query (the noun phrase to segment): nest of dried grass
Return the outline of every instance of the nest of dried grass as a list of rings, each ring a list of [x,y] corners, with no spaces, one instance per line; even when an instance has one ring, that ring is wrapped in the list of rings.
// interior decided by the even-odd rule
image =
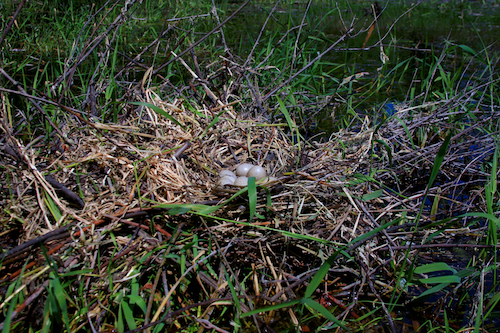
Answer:
[[[309,220],[312,216],[317,220],[332,222],[332,217],[337,215],[324,200],[333,200],[336,194],[345,193],[346,177],[367,165],[373,130],[367,129],[360,133],[337,132],[327,143],[297,141],[297,137],[288,133],[286,123],[270,124],[261,119],[242,118],[236,111],[237,103],[211,110],[201,109],[194,112],[188,110],[182,101],[162,102],[152,91],[145,91],[146,99],[139,101],[154,105],[170,115],[170,119],[159,114],[145,104],[139,105],[127,105],[127,117],[120,119],[120,124],[104,124],[97,122],[83,123],[69,123],[62,129],[75,144],[71,146],[63,144],[52,149],[53,155],[40,154],[39,146],[24,147],[17,141],[18,147],[25,155],[18,162],[33,161],[32,168],[22,173],[25,179],[14,181],[24,193],[34,184],[23,180],[35,178],[29,174],[46,166],[43,172],[82,197],[86,205],[80,209],[74,209],[75,201],[58,201],[61,210],[87,223],[115,213],[125,207],[130,210],[139,207],[147,207],[155,204],[212,203],[219,202],[239,189],[232,187],[221,188],[217,185],[218,171],[224,168],[233,168],[239,163],[249,161],[263,166],[269,174],[280,178],[273,185],[273,209],[275,213],[287,212],[292,208],[291,203],[298,203],[290,217],[295,221]],[[35,218],[36,224],[50,230],[59,227],[59,221],[48,218]],[[23,199],[29,202],[36,202],[35,198],[24,195]],[[63,193],[55,196],[68,200]],[[347,196],[344,201],[350,206]],[[51,189],[48,183],[43,186]],[[27,233],[26,238],[34,236]]]

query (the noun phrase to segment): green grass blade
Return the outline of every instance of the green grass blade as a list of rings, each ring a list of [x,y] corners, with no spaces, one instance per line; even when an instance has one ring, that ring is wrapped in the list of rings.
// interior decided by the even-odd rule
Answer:
[[[257,197],[256,185],[255,181],[255,177],[249,177],[248,180],[248,189],[249,207],[250,213],[249,220],[247,221],[251,222],[256,213]]]
[[[264,185],[260,185],[261,188],[265,190],[267,200],[266,201],[267,210],[269,210],[269,207],[272,207],[272,199],[270,190],[265,186]]]
[[[131,305],[132,304],[137,305],[142,310],[145,315],[147,308],[147,307],[146,303],[143,298],[138,295],[129,295],[128,297]]]
[[[128,303],[123,299],[121,303],[122,307],[121,308],[129,329],[132,330],[136,329],[137,327],[135,321],[133,312],[130,307]]]
[[[41,333],[49,333],[52,325],[51,317],[50,314],[52,306],[51,305],[54,297],[52,293],[49,288],[47,298],[45,304],[43,314],[43,321]]]
[[[434,294],[445,288],[450,284],[448,283],[441,283],[427,290],[414,299],[415,300],[426,297],[430,295]]]
[[[379,190],[374,191],[366,194],[362,196],[362,201],[367,201],[372,200],[376,198],[379,198],[383,193],[383,189],[379,189]]]
[[[115,326],[118,333],[123,333],[125,330],[125,326],[123,318],[122,304],[120,301],[120,304],[118,312],[118,317],[115,323]]]
[[[50,283],[50,287],[52,290],[63,318],[63,321],[69,333],[70,331],[70,325],[68,314],[68,310],[65,293],[63,288],[58,277],[52,272],[50,274],[51,278]]]
[[[202,216],[206,216],[213,218],[213,216],[207,216],[214,212],[220,208],[226,205],[233,200],[238,197],[242,194],[248,191],[248,187],[245,187],[236,193],[220,205],[216,206],[212,206],[200,204],[161,204],[153,206],[152,208],[160,208],[158,209],[170,208],[169,213],[171,215],[176,215],[189,212],[198,214]],[[145,199],[144,199],[148,201],[152,200]]]
[[[169,209],[168,212],[169,215],[175,215],[184,214],[190,212],[198,212],[204,214],[210,214],[214,212],[222,206],[212,206],[200,204],[161,204],[153,206],[153,208],[165,209]]]
[[[496,192],[497,183],[497,179],[498,161],[498,153],[499,147],[497,146],[494,153],[493,160],[491,175],[491,192],[494,193]]]
[[[174,215],[178,215],[185,214],[192,210],[191,207],[190,207],[186,205],[179,205],[177,206],[172,208],[168,210],[168,214],[174,216]]]
[[[434,161],[433,167],[431,173],[427,186],[422,202],[425,202],[428,196],[428,192],[435,180],[438,174],[441,167],[443,161],[446,155],[449,144],[452,134],[453,133],[449,133],[446,137],[439,150]],[[422,203],[420,210],[415,218],[415,221],[419,222],[421,216],[424,209],[424,205]]]
[[[472,213],[467,213],[460,216],[461,217],[469,217],[467,216],[474,217],[480,217],[485,218],[492,222],[494,222],[498,229],[499,227],[500,229],[500,219],[495,216],[495,215],[487,213],[479,212],[470,212]]]
[[[429,278],[419,279],[419,282],[423,284],[445,283],[447,284],[456,283],[460,283],[460,279],[458,276],[452,275],[448,275],[444,276],[440,276],[434,277]]]
[[[182,125],[173,117],[168,113],[162,109],[150,103],[146,102],[127,102],[130,104],[139,106],[143,106],[147,107],[151,109],[160,115],[161,115],[170,120],[181,127],[183,129],[185,129],[186,128]]]
[[[213,217],[208,215],[216,211],[220,208],[226,205],[233,200],[248,191],[250,208],[252,213],[252,205],[253,207],[253,215],[250,217],[256,216],[259,218],[264,218],[256,212],[257,194],[255,179],[253,176],[249,180],[249,186],[246,187],[240,190],[220,205],[216,206],[211,206],[199,204],[165,204],[155,205],[154,208],[169,208],[171,209],[167,212],[171,215],[185,214],[189,212],[198,214],[204,216]],[[265,189],[268,196],[268,205],[271,205],[270,194],[269,190]],[[253,186],[251,184],[253,178]]]
[[[251,223],[240,221],[233,220],[215,216],[208,215],[198,212],[193,212],[193,214],[208,218],[226,222],[238,224],[247,226],[268,231],[270,231],[282,234],[284,236],[289,237],[293,239],[298,239],[307,240],[313,242],[315,242],[326,245],[333,245],[333,243],[327,240],[306,235],[294,233],[287,231],[272,228],[260,225],[255,225]]]
[[[233,301],[235,305],[235,309],[236,311],[234,320],[236,325],[234,326],[236,327],[240,327],[241,325],[240,320],[241,312],[241,308],[240,301],[238,297],[237,293],[232,280],[226,270],[225,272],[226,278],[227,284],[228,282],[228,287],[230,290]],[[237,330],[234,331],[237,332]]]
[[[153,333],[159,333],[164,332],[163,327],[164,329],[165,324],[163,323],[161,323],[157,325],[154,328]]]
[[[219,115],[216,115],[212,120],[208,126],[205,129],[200,137],[201,138],[202,138],[207,134],[211,127],[212,128],[219,120]]]
[[[280,110],[283,114],[284,115],[288,125],[290,129],[291,134],[293,135],[295,134],[297,138],[297,142],[299,151],[301,150],[300,147],[301,147],[300,140],[300,135],[297,126],[293,120],[292,120],[288,111],[285,105],[282,100],[278,97],[276,97],[278,101]]]
[[[417,274],[424,274],[432,272],[445,271],[451,271],[454,273],[458,272],[447,264],[442,262],[438,262],[436,263],[426,264],[415,268],[414,273]]]
[[[75,275],[80,276],[87,274],[90,274],[94,271],[91,269],[85,269],[81,270],[69,271],[60,275],[60,277],[64,277],[75,276]]]
[[[389,165],[392,166],[392,161],[393,157],[392,154],[392,150],[390,146],[383,140],[378,139],[374,141],[381,144],[382,144],[385,149],[386,150],[389,161]]]
[[[412,149],[416,150],[416,148],[414,144],[412,136],[406,125],[403,120],[402,121],[399,117],[393,116],[393,119],[397,120],[400,123],[404,130],[407,135],[408,139],[410,142],[412,146]]]
[[[327,309],[320,304],[310,298],[302,298],[301,303],[306,305],[310,307],[318,312],[324,316],[324,317],[333,322],[345,330],[349,332],[351,331],[344,325]]]
[[[486,303],[485,309],[488,309],[488,311],[485,315],[485,317],[489,316],[490,312],[494,310],[500,300],[500,292],[498,292],[491,298],[487,304]]]
[[[11,319],[12,313],[17,305],[17,302],[19,298],[19,293],[16,293],[9,302],[9,306],[3,324],[2,333],[10,332]],[[3,302],[7,298],[11,296],[22,283],[22,277],[28,264],[29,260],[26,260],[22,268],[18,279],[8,287],[7,292],[2,300]]]
[[[49,210],[51,213],[56,223],[59,223],[61,221],[62,215],[61,211],[60,209],[47,192],[44,191],[45,197],[45,201]]]
[[[459,48],[473,56],[476,56],[477,54],[477,52],[475,51],[470,47],[466,45],[461,44],[463,45],[458,45]]]
[[[498,161],[498,145],[495,150],[492,163],[492,167],[489,179],[490,178],[485,190],[485,194],[487,206],[487,210],[489,214],[493,214],[494,209],[493,208],[493,199],[495,195],[496,191],[497,183],[497,178],[496,173],[497,175]]]
[[[450,327],[448,318],[447,313],[447,311],[446,310],[442,311],[444,312],[444,320],[445,328],[445,332],[448,333],[450,332]]]
[[[433,184],[438,174],[441,167],[443,161],[446,155],[449,144],[451,137],[451,133],[446,136],[446,137],[438,152],[434,162],[433,169],[432,169],[430,178],[428,183],[429,187]]]
[[[19,293],[18,295],[18,293],[9,301],[9,305],[3,324],[2,333],[7,333],[11,331],[11,320],[12,314],[18,302]]]
[[[334,261],[338,255],[339,251],[337,251],[329,257],[322,265],[318,271],[316,272],[311,281],[307,287],[305,294],[306,299],[307,298],[311,297],[318,287],[323,280],[331,266],[333,265]]]

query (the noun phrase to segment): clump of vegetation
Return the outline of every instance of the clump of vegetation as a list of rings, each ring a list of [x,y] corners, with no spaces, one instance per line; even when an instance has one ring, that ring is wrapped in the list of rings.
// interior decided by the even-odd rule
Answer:
[[[496,255],[499,201],[497,191],[499,110],[497,55],[486,43],[479,49],[461,43],[428,41],[425,35],[399,41],[398,29],[404,26],[422,32],[409,16],[431,5],[386,7],[367,2],[341,4],[280,2],[251,4],[136,1],[108,3],[25,3],[3,5],[0,78],[1,118],[1,192],[0,316],[2,331],[187,332],[204,329],[220,332],[305,332],[325,330],[360,331],[487,330],[497,324],[498,287]],[[247,186],[220,185],[218,173],[244,162],[259,164],[273,178],[259,181],[250,176]],[[460,11],[464,27],[470,6],[442,3],[433,15],[449,16]]]

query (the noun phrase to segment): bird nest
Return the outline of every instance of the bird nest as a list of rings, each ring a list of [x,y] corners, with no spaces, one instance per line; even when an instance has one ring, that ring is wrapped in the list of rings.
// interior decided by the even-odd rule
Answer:
[[[12,148],[19,153],[10,156],[17,164],[30,166],[19,170],[6,170],[21,196],[22,204],[14,205],[6,202],[17,215],[29,221],[23,225],[22,239],[28,240],[59,228],[71,221],[76,221],[81,228],[102,220],[123,218],[127,213],[165,205],[194,204],[219,206],[214,215],[260,224],[286,224],[286,228],[320,238],[337,239],[339,230],[345,243],[359,234],[360,210],[353,199],[371,191],[365,186],[352,186],[348,178],[367,165],[373,130],[366,128],[356,133],[340,132],[324,143],[305,141],[283,123],[270,124],[262,119],[243,118],[237,111],[238,101],[212,109],[194,109],[183,100],[163,101],[151,90],[143,90],[142,98],[124,106],[124,117],[114,124],[83,120],[82,116],[75,117],[62,128],[68,139],[56,139],[48,154],[35,143],[26,147],[12,137]],[[260,220],[248,221],[248,199],[243,195],[223,205],[240,188],[218,185],[218,172],[226,168],[233,169],[243,161],[263,166],[269,175],[276,177],[276,181],[256,187],[259,193],[256,212]]]

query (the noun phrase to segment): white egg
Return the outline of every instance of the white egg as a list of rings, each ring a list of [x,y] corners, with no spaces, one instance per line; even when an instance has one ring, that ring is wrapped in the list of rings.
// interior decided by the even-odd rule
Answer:
[[[233,185],[233,184],[235,181],[235,179],[230,177],[223,177],[219,179],[218,184],[218,185],[222,186],[227,185]]]
[[[231,171],[226,169],[219,171],[219,176],[220,178],[224,178],[224,177],[236,179],[237,176]]]
[[[238,186],[247,186],[248,184],[248,178],[243,176],[236,178],[233,185]]]
[[[246,176],[248,172],[253,166],[252,164],[246,163],[242,163],[237,167],[235,171],[237,176]]]
[[[260,166],[254,166],[248,171],[247,176],[248,177],[255,177],[256,181],[257,181],[266,177],[267,176],[266,172],[264,168]]]

